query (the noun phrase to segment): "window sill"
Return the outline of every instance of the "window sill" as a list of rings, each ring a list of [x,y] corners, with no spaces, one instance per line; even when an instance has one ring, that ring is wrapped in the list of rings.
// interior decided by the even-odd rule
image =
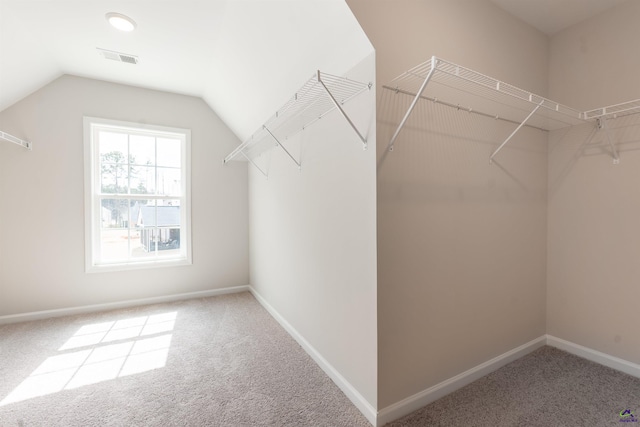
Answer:
[[[87,266],[85,272],[88,273],[95,273],[112,272],[127,271],[159,268],[187,266],[192,265],[192,260],[185,258],[181,258],[179,259],[170,259],[141,262],[130,262],[105,264],[93,265]]]

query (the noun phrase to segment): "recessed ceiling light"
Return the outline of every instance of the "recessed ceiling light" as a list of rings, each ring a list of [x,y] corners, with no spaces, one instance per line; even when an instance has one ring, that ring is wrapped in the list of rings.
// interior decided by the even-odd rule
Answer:
[[[125,15],[119,13],[111,12],[105,15],[106,19],[113,27],[121,31],[129,32],[134,30],[136,28],[136,24],[134,20]]]

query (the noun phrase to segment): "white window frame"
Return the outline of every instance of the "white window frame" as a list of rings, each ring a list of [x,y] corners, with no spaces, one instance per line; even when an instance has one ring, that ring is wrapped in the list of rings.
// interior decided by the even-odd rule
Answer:
[[[186,129],[119,121],[85,116],[83,120],[84,134],[84,146],[85,174],[84,178],[85,198],[85,269],[87,273],[179,266],[192,264],[191,231],[191,190],[190,179],[191,157],[190,149],[191,143],[191,131]],[[181,193],[179,197],[171,197],[160,195],[136,194],[118,195],[101,193],[100,172],[100,159],[98,147],[97,134],[99,129],[114,130],[131,134],[148,132],[182,140],[181,149]],[[181,229],[180,246],[180,255],[176,256],[134,259],[116,262],[102,262],[100,257],[101,251],[101,201],[103,197],[128,199],[155,200],[171,198],[178,198],[180,202]]]

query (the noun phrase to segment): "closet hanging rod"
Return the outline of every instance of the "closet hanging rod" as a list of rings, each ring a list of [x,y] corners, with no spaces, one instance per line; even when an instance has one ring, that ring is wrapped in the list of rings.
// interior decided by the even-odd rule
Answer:
[[[476,110],[470,107],[461,106],[460,104],[454,104],[435,98],[422,95],[420,99],[426,100],[458,110],[485,117],[518,125],[522,122],[513,120]],[[383,88],[397,93],[401,93],[410,96],[416,96],[416,94],[411,92],[391,87],[383,84]],[[537,130],[547,132],[547,129],[529,124],[525,124],[525,126]]]
[[[23,140],[5,132],[1,131],[0,132],[0,139],[19,145],[29,150],[32,150],[32,143],[29,141]]]

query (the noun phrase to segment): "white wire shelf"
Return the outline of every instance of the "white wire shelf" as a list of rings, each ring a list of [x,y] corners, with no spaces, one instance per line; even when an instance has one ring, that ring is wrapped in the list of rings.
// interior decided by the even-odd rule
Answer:
[[[604,118],[609,119],[613,119],[633,114],[640,113],[640,98],[632,101],[599,108],[587,111],[583,113],[586,119],[600,119]]]
[[[413,100],[388,144],[387,149],[393,152],[394,145],[401,131],[419,100],[426,100],[487,117],[503,120],[517,125],[513,131],[497,148],[490,156],[490,162],[524,125],[547,131],[551,131],[590,122],[595,123],[594,132],[602,131],[610,148],[614,163],[619,163],[619,157],[607,125],[607,120],[640,113],[640,99],[583,112],[527,91],[470,69],[433,56],[431,59],[403,73],[382,88],[411,96]]]
[[[278,146],[300,167],[300,162],[293,157],[281,143],[303,130],[335,109],[337,109],[355,131],[366,149],[367,140],[356,127],[342,108],[344,104],[359,94],[371,88],[371,83],[364,83],[324,73],[317,71],[283,106],[248,139],[241,144],[224,159],[224,163],[234,160],[247,160],[253,163],[253,159],[269,149]]]
[[[29,150],[33,149],[32,148],[32,143],[29,141],[23,140],[5,132],[1,131],[0,132],[0,139],[9,142],[19,145]]]
[[[547,130],[553,130],[582,123],[586,120],[582,112],[578,110],[559,103],[467,68],[442,59],[437,57],[431,59],[407,71],[396,78],[386,86],[390,88],[402,90],[416,94],[433,68],[433,73],[427,89],[424,94],[435,99],[446,99],[450,103],[454,103],[467,110],[479,110],[496,117],[519,122],[537,106],[541,107],[527,124]]]
[[[485,75],[437,57],[433,56],[430,60],[410,69],[394,79],[382,88],[414,97],[412,102],[388,144],[387,149],[392,152],[397,138],[419,100],[426,100],[484,116],[507,121],[517,125],[513,131],[491,155],[490,162],[524,125],[549,131],[590,122],[595,123],[594,132],[603,131],[606,140],[610,147],[614,164],[620,163],[619,155],[609,131],[607,120],[640,113],[640,99],[635,100],[583,112]]]

